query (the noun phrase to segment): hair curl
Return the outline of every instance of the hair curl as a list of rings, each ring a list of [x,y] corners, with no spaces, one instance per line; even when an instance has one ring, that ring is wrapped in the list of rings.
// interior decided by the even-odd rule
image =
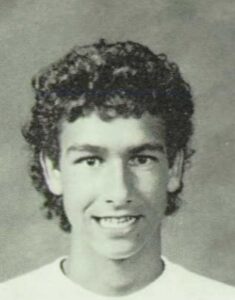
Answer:
[[[53,160],[57,166],[60,154],[59,137],[61,120],[72,122],[80,116],[85,115],[93,110],[97,110],[101,117],[107,120],[120,115],[124,117],[132,116],[139,118],[145,111],[155,116],[160,116],[164,123],[169,167],[173,164],[176,153],[180,150],[184,152],[185,162],[189,159],[192,153],[189,143],[193,130],[191,117],[194,109],[191,92],[189,84],[184,81],[176,64],[169,62],[165,54],[154,54],[146,46],[130,41],[125,42],[109,43],[102,39],[97,43],[81,47],[77,46],[61,59],[42,70],[32,79],[32,86],[34,90],[36,102],[32,109],[31,121],[23,129],[23,135],[31,147],[33,155],[30,172],[33,183],[36,189],[44,194],[46,200],[43,205],[47,210],[47,217],[51,218],[55,215],[60,218],[60,225],[63,230],[70,231],[71,227],[64,211],[62,197],[51,193],[46,183],[40,161],[40,153],[44,153]],[[182,190],[183,186],[174,193],[168,193],[168,203],[166,215],[173,213],[179,206],[178,194]]]

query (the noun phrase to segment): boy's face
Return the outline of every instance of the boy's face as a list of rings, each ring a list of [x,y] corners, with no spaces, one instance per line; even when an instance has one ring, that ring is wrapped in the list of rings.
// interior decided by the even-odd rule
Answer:
[[[94,113],[88,116],[80,118],[72,123],[65,122],[62,127],[62,132],[60,138],[61,153],[59,169],[55,169],[48,158],[46,162],[47,183],[54,194],[63,194],[65,210],[72,227],[72,239],[77,241],[81,247],[110,259],[120,259],[127,258],[150,246],[152,242],[156,243],[156,239],[160,238],[159,231],[166,207],[167,186],[170,178],[165,146],[163,126],[159,119],[146,113],[139,119],[118,117],[108,122],[102,120]]]

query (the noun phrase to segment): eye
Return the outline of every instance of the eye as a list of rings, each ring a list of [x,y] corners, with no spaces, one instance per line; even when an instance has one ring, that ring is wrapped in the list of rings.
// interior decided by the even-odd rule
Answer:
[[[103,161],[103,159],[99,157],[95,156],[85,156],[87,157],[83,157],[78,159],[74,161],[74,164],[86,164],[87,166],[91,166],[91,167],[100,165]]]
[[[157,162],[159,161],[157,157],[148,155],[138,155],[136,156],[135,156],[131,158],[130,157],[129,164],[132,166],[140,166],[151,165],[149,164]]]

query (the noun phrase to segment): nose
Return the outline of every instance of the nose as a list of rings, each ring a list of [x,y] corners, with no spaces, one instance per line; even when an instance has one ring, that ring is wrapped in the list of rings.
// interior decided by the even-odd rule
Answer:
[[[127,169],[122,162],[114,162],[107,170],[105,184],[104,190],[105,190],[104,196],[103,200],[104,199],[106,203],[112,204],[116,207],[122,206],[128,204],[130,204],[132,201],[130,193],[131,187],[131,177]]]

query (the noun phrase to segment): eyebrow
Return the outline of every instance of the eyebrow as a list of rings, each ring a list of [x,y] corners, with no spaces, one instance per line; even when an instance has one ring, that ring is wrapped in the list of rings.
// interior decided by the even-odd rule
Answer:
[[[128,148],[128,152],[132,155],[138,154],[138,153],[146,151],[156,151],[161,153],[165,153],[165,149],[163,145],[159,143],[147,143],[134,147],[132,147]],[[71,145],[66,151],[67,155],[68,154],[72,152],[85,152],[98,153],[102,153],[107,152],[107,149],[106,148],[94,145],[86,144],[80,145],[74,144],[76,145]]]
[[[157,151],[163,153],[165,153],[165,148],[162,144],[158,143],[150,144],[152,143],[146,143],[139,146],[135,147],[129,149],[129,152],[132,154],[137,154],[141,152],[148,151]]]
[[[79,145],[75,144],[77,145],[73,145],[67,148],[69,149],[66,150],[67,154],[68,154],[72,152],[78,152],[76,151],[83,152],[91,152],[95,153],[104,152],[107,150],[103,147],[87,144]]]

